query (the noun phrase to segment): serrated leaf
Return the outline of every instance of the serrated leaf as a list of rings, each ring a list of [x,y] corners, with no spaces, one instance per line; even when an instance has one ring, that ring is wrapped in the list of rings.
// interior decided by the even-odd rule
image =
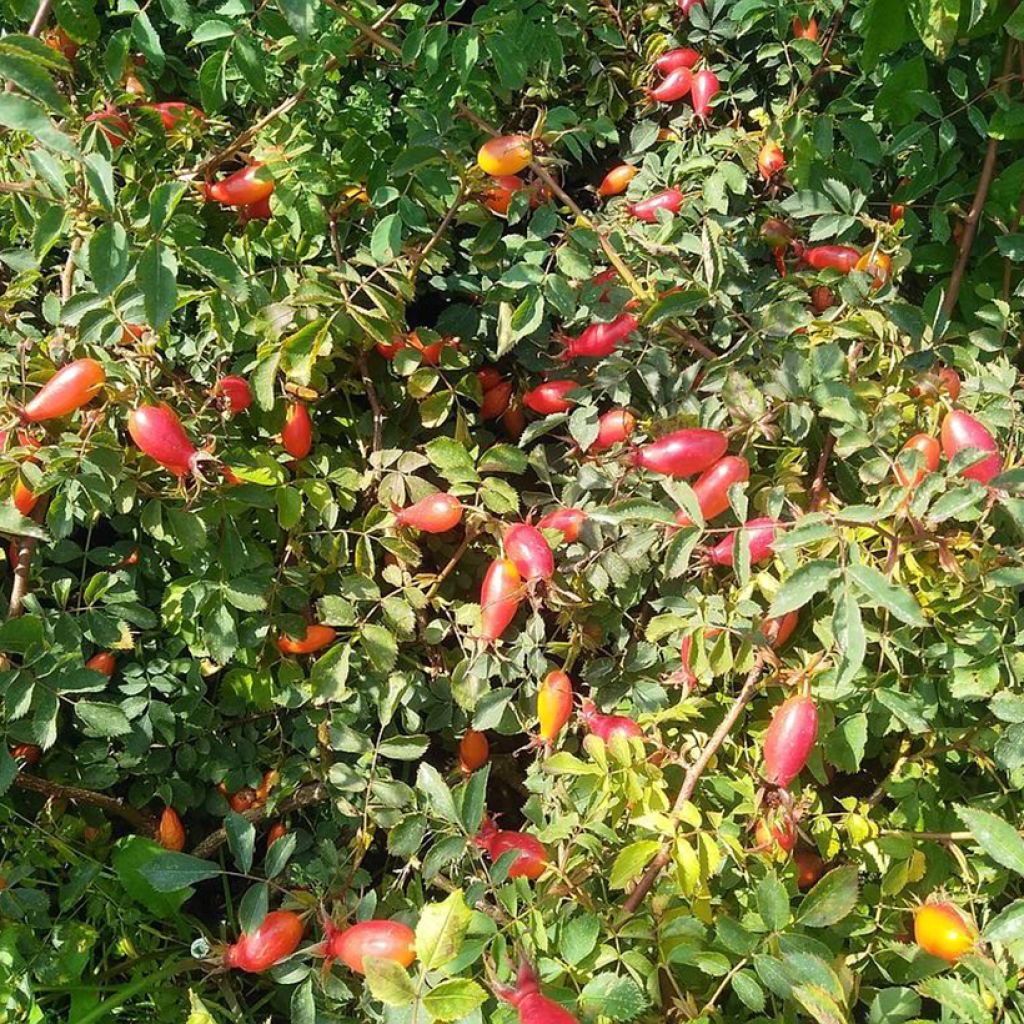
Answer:
[[[471,920],[472,915],[461,891],[452,892],[442,903],[429,904],[423,908],[417,925],[415,946],[418,961],[428,970],[439,969],[454,959],[460,950]]]
[[[803,899],[797,912],[797,921],[807,927],[826,927],[836,923],[848,915],[856,904],[859,892],[858,873],[855,865],[844,865],[829,872],[820,879]]]
[[[1024,840],[1013,825],[998,816],[987,811],[958,804],[954,809],[986,854],[999,864],[1019,874],[1024,874]]]
[[[906,588],[891,584],[880,571],[866,564],[849,565],[846,572],[869,600],[888,611],[899,620],[910,626],[924,627],[928,625],[915,598]]]

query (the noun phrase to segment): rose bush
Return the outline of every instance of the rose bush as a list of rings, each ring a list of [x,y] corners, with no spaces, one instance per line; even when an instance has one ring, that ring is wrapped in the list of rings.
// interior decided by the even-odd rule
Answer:
[[[3,0],[0,160],[3,606],[0,640],[0,1018],[15,1021],[377,1020],[867,1022],[1024,1020],[1018,981],[1024,962],[1024,704],[1020,336],[1024,10],[995,0],[594,2],[335,2],[100,4],[77,0]]]

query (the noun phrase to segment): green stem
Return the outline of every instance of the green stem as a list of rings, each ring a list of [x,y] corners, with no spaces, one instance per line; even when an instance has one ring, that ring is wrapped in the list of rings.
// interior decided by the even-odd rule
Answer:
[[[153,974],[144,975],[122,989],[83,1015],[76,1018],[71,1024],[95,1024],[103,1019],[112,1011],[144,989],[155,986],[166,978],[197,965],[197,961],[187,960],[179,960]]]

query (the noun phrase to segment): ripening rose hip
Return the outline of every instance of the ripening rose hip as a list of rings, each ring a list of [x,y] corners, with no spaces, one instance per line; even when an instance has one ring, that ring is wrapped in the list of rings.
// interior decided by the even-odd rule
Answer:
[[[504,415],[508,410],[513,390],[513,383],[509,381],[500,381],[484,392],[480,407],[480,417],[486,421],[496,419]]]
[[[977,934],[955,906],[947,902],[925,903],[916,909],[914,920],[914,938],[921,949],[952,964],[977,945]]]
[[[431,534],[442,533],[452,529],[460,523],[463,515],[463,505],[457,497],[443,492],[437,492],[426,497],[406,508],[395,511],[396,520],[400,526],[412,527]]]
[[[716,75],[709,68],[696,72],[693,76],[691,88],[691,98],[695,114],[700,120],[705,120],[711,109],[711,103],[720,90],[720,84]]]
[[[897,482],[903,487],[916,488],[928,474],[937,471],[940,460],[940,445],[937,439],[925,433],[919,433],[908,440],[901,450],[900,454],[915,451],[919,453],[921,466],[912,474],[903,468],[897,463],[894,471]]]
[[[152,110],[160,116],[165,131],[172,131],[182,119],[202,124],[206,119],[202,111],[186,103],[179,101],[169,101],[160,103],[140,104],[140,108]]]
[[[279,636],[276,642],[279,651],[286,654],[305,654],[314,653],[330,645],[335,640],[336,632],[332,627],[318,624],[311,624],[306,627],[304,636],[300,638],[295,638],[285,635]]]
[[[664,210],[674,215],[680,211],[685,195],[677,188],[669,188],[653,195],[636,203],[628,204],[626,208],[628,213],[635,218],[646,223],[655,223],[658,219],[657,215],[659,210]]]
[[[120,148],[134,132],[133,127],[128,119],[114,106],[107,104],[103,110],[92,113],[85,118],[86,123],[95,123],[99,125],[100,130],[113,148]]]
[[[780,526],[780,522],[767,516],[747,521],[742,528],[746,537],[751,565],[755,565],[768,559],[772,555],[775,536]],[[734,543],[737,531],[733,530],[724,536],[722,540],[708,551],[708,557],[712,564],[727,566],[733,565],[734,555]]]
[[[201,456],[186,433],[176,413],[166,403],[158,406],[141,405],[130,413],[128,419],[128,431],[137,447],[144,453],[166,469],[178,476],[184,476],[194,472]]]
[[[99,652],[88,659],[85,663],[86,668],[104,675],[108,677],[112,677],[116,669],[116,658],[111,652]]]
[[[639,326],[639,321],[630,314],[624,313],[607,323],[593,323],[577,337],[564,339],[565,348],[560,357],[564,362],[579,357],[594,358],[602,358],[615,352],[619,346]]]
[[[307,408],[303,402],[292,402],[288,407],[284,424],[281,434],[282,444],[287,453],[297,460],[304,459],[309,453],[312,447],[312,422]]]
[[[539,529],[529,524],[514,524],[506,529],[503,540],[506,556],[513,564],[522,578],[529,581],[550,579],[554,572],[554,559],[550,547]]]
[[[506,558],[494,559],[489,567],[483,581],[480,600],[481,612],[481,625],[480,638],[487,643],[493,642],[501,637],[515,616],[523,596],[523,583],[522,578],[514,562]]]
[[[728,491],[735,484],[749,480],[749,465],[746,459],[740,456],[725,456],[702,473],[692,487],[705,522],[709,522],[729,509]],[[692,522],[684,510],[679,510],[675,517],[680,526],[690,526]]]
[[[725,454],[728,442],[724,434],[719,431],[700,428],[687,428],[666,435],[636,450],[632,457],[633,464],[659,474],[675,477],[685,477],[705,471]]]
[[[961,472],[964,477],[986,484],[1002,470],[1002,461],[996,442],[985,426],[973,416],[958,410],[953,410],[944,417],[940,431],[943,451],[947,459],[952,461],[959,452],[971,448],[994,453]]]
[[[661,83],[654,87],[646,89],[646,93],[649,98],[661,103],[672,103],[680,100],[690,93],[694,76],[688,67],[679,67],[668,73]]]
[[[249,973],[261,973],[296,951],[302,938],[303,924],[299,916],[290,911],[279,910],[268,913],[255,931],[242,934],[236,943],[227,947],[224,954],[224,962],[227,967],[236,968]]]
[[[168,806],[163,809],[156,832],[156,842],[165,849],[176,852],[184,850],[186,839],[184,827],[178,814],[173,808]]]
[[[514,194],[526,188],[526,183],[516,175],[502,175],[494,179],[493,183],[486,188],[483,194],[484,205],[493,212],[503,215],[507,215]]]
[[[208,199],[230,206],[243,206],[257,203],[268,198],[274,189],[275,183],[262,163],[254,163],[232,174],[218,182],[206,185],[206,195]]]
[[[805,38],[811,41],[816,41],[818,38],[818,25],[815,18],[812,16],[805,25],[797,15],[792,21],[792,30],[794,38]]]
[[[616,408],[606,412],[599,417],[597,438],[590,447],[589,451],[597,453],[605,451],[617,444],[626,441],[632,435],[637,421],[630,411],[626,409]]]
[[[761,630],[766,639],[770,639],[773,626],[778,625],[774,638],[771,642],[773,649],[781,648],[793,634],[799,622],[799,611],[792,611],[777,619],[767,619],[762,623]]]
[[[847,274],[856,267],[861,255],[857,249],[848,246],[838,245],[822,245],[803,250],[802,259],[807,265],[816,270],[831,269]]]
[[[769,141],[764,144],[758,154],[757,165],[759,173],[765,180],[769,181],[784,170],[786,166],[785,156],[780,146],[775,141]]]
[[[548,513],[538,522],[537,526],[539,530],[549,529],[561,531],[564,543],[573,543],[578,537],[582,523],[587,519],[587,512],[574,508],[561,508]]]
[[[700,53],[692,48],[684,47],[669,50],[661,54],[654,62],[653,66],[661,75],[666,75],[679,68],[685,68],[692,69],[700,59]]]
[[[486,819],[473,842],[486,852],[492,861],[497,861],[502,855],[511,851],[517,851],[518,855],[513,861],[508,871],[508,878],[524,877],[531,880],[538,878],[546,870],[549,860],[548,852],[542,843],[534,836],[516,831],[498,830],[492,820]]]
[[[19,411],[22,422],[41,422],[64,416],[86,404],[101,391],[106,378],[104,368],[96,361],[87,357],[74,361],[58,370],[25,406]]]
[[[416,958],[415,947],[415,933],[410,927],[400,922],[387,920],[368,920],[353,925],[345,929],[338,929],[328,922],[323,949],[328,960],[339,959],[354,972],[361,975],[365,973],[364,960],[368,957],[392,961],[404,967],[410,966]]]
[[[251,389],[245,378],[235,375],[222,377],[214,386],[211,393],[216,397],[223,399],[228,412],[233,415],[243,412],[251,406],[253,399]]]
[[[14,745],[9,752],[13,760],[20,761],[27,766],[33,766],[39,762],[42,752],[40,746],[33,744],[24,743]]]
[[[876,290],[887,284],[891,276],[891,258],[885,253],[868,250],[860,256],[855,265],[855,271],[866,273],[872,277],[871,289]]]
[[[573,692],[571,679],[564,671],[555,670],[548,673],[541,682],[537,696],[537,711],[539,723],[539,740],[549,747],[553,745],[559,734],[568,722],[572,713]]]
[[[578,388],[579,384],[573,380],[554,380],[545,382],[523,394],[523,404],[532,411],[542,415],[547,415],[569,411],[576,404],[574,400],[566,398],[568,394]]]
[[[485,734],[472,729],[467,729],[459,742],[459,762],[460,768],[465,774],[470,774],[487,763],[489,755],[489,744]]]
[[[961,389],[961,380],[956,370],[949,367],[941,367],[937,372],[940,391],[945,391],[951,402],[956,402],[959,397]]]
[[[605,198],[619,195],[626,191],[630,182],[639,172],[638,168],[629,164],[620,164],[608,171],[597,188],[598,195]]]
[[[481,170],[493,177],[498,177],[517,174],[529,165],[533,155],[531,141],[527,136],[517,135],[509,135],[492,138],[482,145],[478,152],[477,163]]]
[[[758,850],[770,855],[778,855],[783,858],[789,854],[795,846],[798,838],[797,828],[791,818],[780,814],[775,814],[758,820],[755,830],[755,839]]]
[[[519,1024],[578,1024],[577,1018],[554,1001],[543,995],[540,990],[539,979],[531,966],[524,960],[520,965],[515,988],[494,984],[493,991],[495,996],[513,1006],[517,1011]]]
[[[703,5],[704,0],[677,0],[677,6],[684,16],[688,16],[694,7]]]
[[[793,861],[796,873],[798,887],[801,891],[812,887],[822,875],[825,865],[823,860],[815,851],[808,849],[797,849],[793,856]]]
[[[578,718],[587,727],[589,732],[601,739],[606,743],[610,743],[615,736],[643,738],[644,734],[639,724],[627,716],[615,715],[606,715],[597,711],[596,706],[592,700],[586,699],[581,702]]]
[[[20,477],[15,482],[12,494],[12,503],[19,513],[24,516],[29,516],[38,502],[38,496],[26,485],[23,482]]]
[[[808,696],[798,695],[787,699],[776,710],[764,738],[763,747],[763,777],[768,783],[785,788],[800,774],[807,762],[816,742],[818,727],[818,712],[813,700]]]

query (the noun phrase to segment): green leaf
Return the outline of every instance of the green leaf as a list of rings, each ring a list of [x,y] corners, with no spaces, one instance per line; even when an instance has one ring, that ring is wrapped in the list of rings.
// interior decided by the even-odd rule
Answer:
[[[576,1008],[587,1018],[595,1018],[599,1015],[604,1018],[613,1021],[630,1021],[639,1016],[648,1004],[648,1000],[633,978],[611,972],[602,972],[590,979],[580,994]]]
[[[90,737],[105,738],[120,736],[131,732],[131,725],[123,710],[115,704],[79,701],[75,705],[75,712],[82,724],[85,734]]]
[[[900,621],[910,626],[925,627],[928,623],[913,595],[904,587],[891,584],[880,571],[866,564],[854,564],[847,567],[847,574],[857,585],[869,600],[888,611]]]
[[[418,791],[426,795],[431,808],[439,817],[452,824],[459,824],[460,820],[451,792],[436,768],[425,762],[420,764],[417,773],[416,787]]]
[[[613,889],[623,889],[640,875],[651,860],[660,850],[662,844],[657,840],[639,840],[630,844],[620,851],[613,862],[608,880],[609,886]]]
[[[259,883],[249,887],[240,900],[238,914],[240,930],[244,933],[250,933],[256,931],[262,923],[267,914],[269,907],[269,886],[265,883]]]
[[[315,7],[311,0],[278,0],[278,4],[291,30],[301,39],[309,38],[315,27]]]
[[[66,116],[70,111],[67,101],[58,90],[52,79],[39,61],[18,50],[11,43],[11,37],[7,37],[0,48],[0,77],[8,80],[21,91],[41,103],[46,107]]]
[[[27,133],[44,146],[67,156],[80,157],[78,149],[69,137],[55,128],[43,108],[31,99],[11,93],[1,93],[0,98],[0,125],[10,129]]]
[[[834,924],[846,917],[853,909],[857,901],[859,890],[857,867],[853,865],[845,865],[834,869],[822,877],[804,897],[797,912],[797,921],[807,927],[826,927]]]
[[[423,908],[416,929],[415,947],[418,961],[428,970],[435,970],[444,967],[458,955],[471,920],[472,915],[461,891],[457,890],[449,895],[442,903],[428,904]]]
[[[559,948],[562,958],[571,965],[579,964],[596,948],[601,929],[600,919],[594,913],[584,912],[572,918],[559,932]]]
[[[839,571],[838,563],[830,559],[819,559],[808,563],[795,570],[783,583],[776,594],[768,613],[769,617],[774,618],[780,617],[800,608],[813,598],[816,594],[826,590]]]
[[[796,985],[792,991],[792,996],[804,1009],[815,1024],[849,1024],[849,1017],[833,996],[824,989],[816,985]]]
[[[908,6],[912,21],[923,43],[940,60],[945,59],[956,36],[960,12],[960,0],[909,0]]]
[[[785,887],[774,874],[768,874],[759,883],[756,890],[758,911],[767,928],[771,931],[779,931],[784,928],[790,919],[789,895]]]
[[[488,998],[486,991],[472,979],[456,978],[441,982],[423,996],[423,1007],[432,1019],[444,1021],[453,1021],[465,1018],[483,1004]]]
[[[378,222],[373,231],[370,243],[370,252],[373,259],[376,263],[387,263],[394,259],[400,251],[402,239],[402,223],[400,215],[396,213],[385,216]]]
[[[317,1018],[312,976],[308,978],[293,990],[290,1002],[290,1024],[316,1024]]]
[[[167,323],[177,304],[177,261],[171,250],[159,242],[151,242],[140,259],[136,274],[138,283],[144,294],[144,305],[147,322],[151,328],[158,329]]]
[[[360,643],[376,670],[382,672],[388,672],[393,669],[397,659],[397,643],[393,634],[383,626],[371,623],[364,626],[359,636]]]
[[[416,990],[406,969],[400,964],[394,961],[372,957],[364,957],[364,965],[366,982],[374,998],[390,1006],[406,1006],[416,1001]]]
[[[130,835],[117,840],[111,858],[112,865],[125,892],[137,903],[156,916],[163,917],[177,915],[181,907],[189,897],[190,891],[187,885],[177,891],[168,891],[157,889],[146,879],[143,869],[162,860],[167,852],[154,841],[139,835]]]
[[[159,892],[177,892],[219,875],[221,870],[217,865],[184,853],[163,851],[162,855],[143,865],[140,869],[142,876]]]
[[[1024,939],[1024,900],[1018,900],[1006,908],[987,923],[983,933],[983,938],[989,942],[1012,943]]]
[[[224,826],[227,837],[229,848],[240,871],[244,874],[249,873],[253,862],[255,847],[255,828],[253,824],[237,812],[230,810],[224,820]]]
[[[1024,839],[1010,823],[990,812],[958,804],[955,808],[957,814],[971,832],[978,844],[986,854],[999,864],[1019,874],[1024,874]]]
[[[124,228],[118,221],[102,225],[93,235],[89,244],[89,267],[92,279],[100,295],[110,295],[125,278],[128,268],[128,239]]]
[[[958,1020],[970,1022],[970,1024],[992,1024],[992,1016],[977,991],[958,979],[950,976],[929,978],[917,986],[917,993],[938,1003]]]

